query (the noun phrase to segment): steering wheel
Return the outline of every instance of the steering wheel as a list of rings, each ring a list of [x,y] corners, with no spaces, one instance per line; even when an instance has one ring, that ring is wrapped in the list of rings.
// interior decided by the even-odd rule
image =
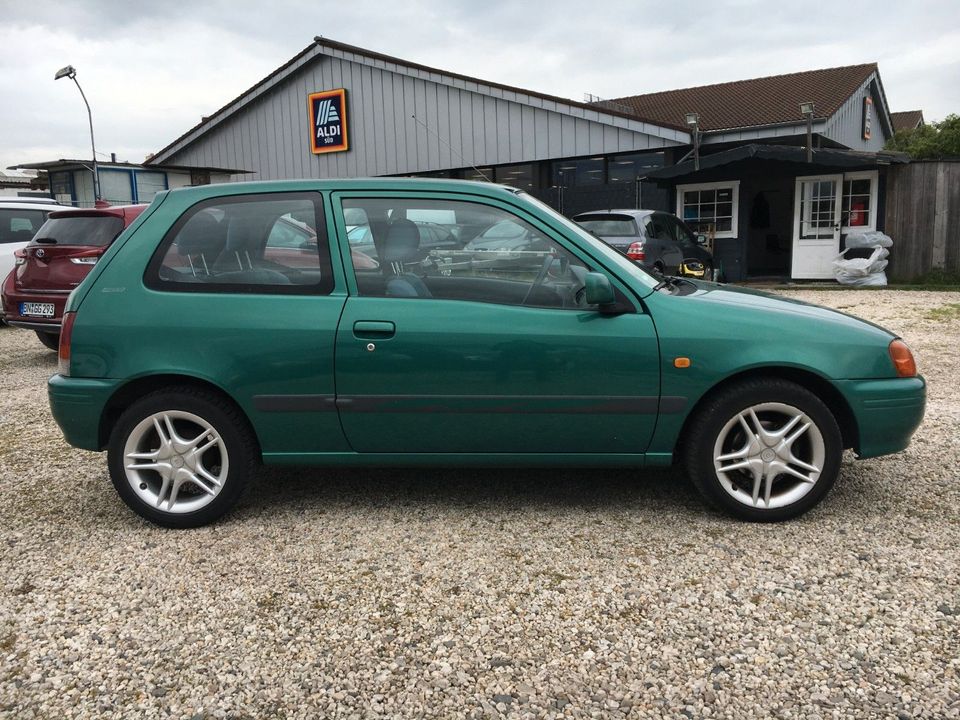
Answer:
[[[535,290],[541,286],[546,278],[550,267],[555,259],[552,254],[548,254],[545,258],[543,263],[534,281],[528,289],[520,305],[526,305],[528,300]]]

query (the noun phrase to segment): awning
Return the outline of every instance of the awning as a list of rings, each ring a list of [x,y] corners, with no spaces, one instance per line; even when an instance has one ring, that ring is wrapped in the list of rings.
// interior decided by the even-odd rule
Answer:
[[[778,145],[750,144],[723,151],[706,155],[700,155],[699,170],[695,170],[692,158],[672,166],[665,167],[648,173],[646,178],[650,180],[664,180],[681,177],[702,171],[750,160],[798,164],[798,170],[814,168],[851,170],[858,169],[872,169],[882,165],[909,163],[909,156],[902,153],[881,151],[877,152],[864,152],[831,148],[813,149],[813,162],[807,163],[807,152],[806,147]]]

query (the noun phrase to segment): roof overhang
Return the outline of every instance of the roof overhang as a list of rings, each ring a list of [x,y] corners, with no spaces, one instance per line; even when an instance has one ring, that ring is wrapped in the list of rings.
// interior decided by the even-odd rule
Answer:
[[[251,170],[209,167],[183,166],[164,164],[140,164],[124,162],[101,162],[97,164],[100,170],[113,168],[129,170],[140,169],[151,171],[167,170],[188,172],[193,171],[207,171],[212,173],[233,174],[253,174]],[[59,159],[55,160],[32,163],[25,163],[9,166],[8,169],[29,169],[40,170],[49,172],[53,171],[68,170],[79,168],[90,169],[92,165],[92,161],[88,159]]]
[[[647,179],[661,181],[685,177],[701,172],[738,163],[758,163],[771,162],[795,164],[798,171],[831,169],[842,170],[872,169],[885,165],[907,163],[911,160],[906,154],[891,152],[862,152],[850,150],[821,148],[812,150],[813,160],[807,163],[807,148],[795,146],[756,144],[750,144],[699,157],[699,169],[695,169],[692,159],[648,173]]]

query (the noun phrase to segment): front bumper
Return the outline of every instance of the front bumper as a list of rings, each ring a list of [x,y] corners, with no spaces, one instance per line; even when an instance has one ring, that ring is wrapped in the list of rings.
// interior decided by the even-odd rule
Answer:
[[[87,450],[99,451],[103,449],[100,437],[100,428],[104,410],[110,398],[118,387],[121,381],[98,379],[64,377],[58,374],[52,376],[48,381],[48,396],[53,417],[61,429],[67,442],[76,447]]]
[[[906,448],[924,416],[926,393],[926,384],[922,375],[912,378],[897,378],[877,380],[851,380],[838,383],[854,414],[858,428],[858,444],[855,450],[861,459],[896,453]]]

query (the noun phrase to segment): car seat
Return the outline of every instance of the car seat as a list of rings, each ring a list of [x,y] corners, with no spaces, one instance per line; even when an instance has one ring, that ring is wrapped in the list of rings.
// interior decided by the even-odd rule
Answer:
[[[406,219],[398,219],[389,224],[382,252],[378,247],[385,272],[392,277],[386,282],[386,295],[394,297],[415,297],[430,298],[432,295],[423,280],[415,274],[405,271],[404,263],[418,259],[420,239],[419,228],[414,222]]]
[[[177,254],[186,259],[190,267],[191,273],[195,279],[200,274],[209,276],[214,262],[221,254],[225,241],[222,225],[215,217],[206,212],[201,212],[191,218],[181,230],[176,241]]]

